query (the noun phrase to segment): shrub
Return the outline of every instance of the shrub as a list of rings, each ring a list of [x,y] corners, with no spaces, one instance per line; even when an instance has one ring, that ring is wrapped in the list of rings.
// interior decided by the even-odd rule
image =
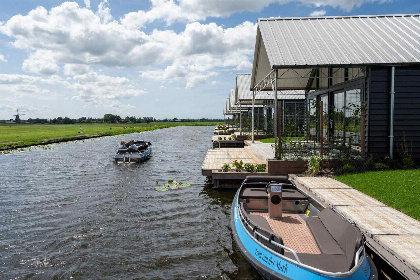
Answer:
[[[311,174],[312,175],[318,175],[321,171],[321,162],[322,158],[316,155],[314,155],[309,159],[307,173]]]
[[[364,163],[364,167],[368,169],[371,169],[375,167],[375,163],[373,157],[371,156],[369,156]]]
[[[222,169],[221,167],[222,172],[228,172],[230,168],[230,165],[226,163],[222,166]]]
[[[344,165],[343,166],[343,172],[346,173],[353,173],[355,170],[354,166],[348,163]]]
[[[396,159],[389,156],[385,156],[387,157],[384,157],[383,163],[388,166],[388,169],[397,169],[401,167],[399,162]]]
[[[383,163],[376,163],[375,165],[375,169],[380,170],[388,170],[390,169],[389,166]]]
[[[404,157],[402,161],[403,163],[403,167],[406,169],[410,169],[415,167],[415,165],[413,159],[410,157]]]
[[[266,165],[264,164],[257,164],[255,167],[256,172],[266,172]]]
[[[233,167],[235,168],[236,172],[240,172],[243,168],[243,162],[241,159],[239,162],[236,160],[234,160],[232,164]]]
[[[244,167],[245,171],[250,172],[254,172],[255,168],[255,166],[253,164],[249,163],[245,163]]]

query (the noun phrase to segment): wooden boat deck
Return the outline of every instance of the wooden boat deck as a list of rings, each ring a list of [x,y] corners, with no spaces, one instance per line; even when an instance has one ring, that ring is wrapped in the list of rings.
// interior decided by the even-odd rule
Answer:
[[[310,230],[307,226],[305,221],[297,214],[288,214],[284,213],[282,218],[278,220],[274,220],[269,218],[268,213],[252,212],[251,214],[255,215],[259,215],[265,217],[268,223],[275,234],[282,237],[285,246],[291,248],[297,253],[318,254],[322,254]]]
[[[418,258],[418,253],[420,249],[420,222],[395,209],[391,208],[371,197],[346,185],[331,178],[321,177],[300,177],[293,175],[291,177],[298,187],[305,189],[322,203],[334,208],[352,222],[364,233],[369,247],[409,279],[420,279],[420,258]]]

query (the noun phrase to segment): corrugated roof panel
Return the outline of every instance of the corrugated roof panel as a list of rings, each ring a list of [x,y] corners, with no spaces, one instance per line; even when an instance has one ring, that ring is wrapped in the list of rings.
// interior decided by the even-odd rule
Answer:
[[[271,66],[272,67],[289,67],[293,66],[306,67],[324,65],[405,65],[413,63],[420,63],[420,15],[389,15],[387,16],[362,16],[340,17],[304,18],[281,18],[259,19],[259,27]]]

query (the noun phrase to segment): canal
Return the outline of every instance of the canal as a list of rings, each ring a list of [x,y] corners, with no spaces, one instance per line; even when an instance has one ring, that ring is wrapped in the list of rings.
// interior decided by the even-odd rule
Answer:
[[[54,278],[93,279],[217,279],[261,279],[240,254],[234,243],[230,226],[230,212],[234,191],[213,191],[201,174],[201,165],[210,144],[213,127],[177,127],[138,134],[116,136],[55,145],[48,149],[38,148],[29,151],[0,155],[0,273],[2,279],[49,279]],[[119,140],[144,139],[153,142],[153,158],[142,164],[118,165],[111,161]],[[155,190],[156,184],[161,185],[169,180],[190,183],[191,187],[163,192]]]

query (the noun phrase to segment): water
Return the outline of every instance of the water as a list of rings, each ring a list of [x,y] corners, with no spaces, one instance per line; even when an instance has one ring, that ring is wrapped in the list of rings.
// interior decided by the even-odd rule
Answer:
[[[0,279],[64,279],[198,279],[260,279],[255,271],[240,254],[234,242],[230,226],[230,212],[234,191],[216,191],[207,185],[201,173],[201,165],[210,144],[213,127],[177,127],[127,136],[118,136],[54,145],[51,150],[37,149],[31,151],[0,155]],[[144,139],[153,142],[153,157],[147,162],[137,165],[117,165],[111,160],[119,139]],[[163,192],[155,191],[156,181],[163,185],[169,179],[193,184],[188,188]]]

